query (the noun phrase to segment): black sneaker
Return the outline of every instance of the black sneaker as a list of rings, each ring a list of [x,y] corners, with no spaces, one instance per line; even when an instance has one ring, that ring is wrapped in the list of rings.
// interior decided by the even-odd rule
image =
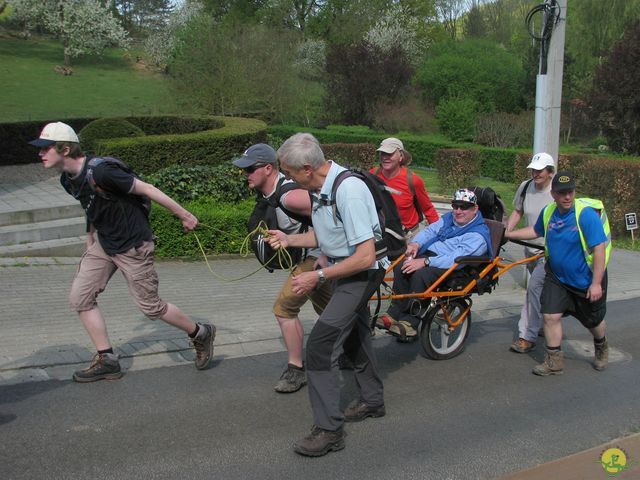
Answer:
[[[85,369],[74,372],[72,377],[75,382],[84,383],[92,382],[100,380],[115,380],[120,378],[123,376],[117,355],[108,353],[100,354],[95,354],[89,367]]]
[[[355,401],[344,411],[345,421],[348,422],[359,422],[369,417],[376,418],[384,416],[386,414],[386,410],[384,404],[377,406],[371,406],[361,401]]]
[[[191,342],[195,350],[196,355],[195,360],[195,365],[198,370],[203,370],[208,368],[213,355],[214,346],[213,345],[216,333],[216,327],[211,324],[198,324],[200,328],[195,338],[191,339]]]
[[[306,374],[304,368],[300,368],[289,363],[280,378],[280,379],[274,388],[277,393],[292,393],[297,391],[307,384]]]
[[[339,451],[345,447],[344,439],[345,435],[343,428],[336,431],[331,431],[325,430],[316,426],[313,426],[311,433],[294,444],[293,449],[296,453],[306,456],[317,457],[325,455],[331,451]]]

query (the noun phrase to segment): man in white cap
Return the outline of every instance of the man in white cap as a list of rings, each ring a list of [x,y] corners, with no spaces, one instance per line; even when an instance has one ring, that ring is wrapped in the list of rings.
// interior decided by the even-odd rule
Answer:
[[[408,244],[405,259],[394,268],[394,277],[393,290],[395,294],[404,294],[422,292],[438,279],[454,264],[457,257],[464,256],[480,256],[488,254],[493,258],[489,228],[485,223],[477,203],[477,198],[474,192],[467,189],[458,189],[454,194],[451,205],[452,211],[444,215],[437,221],[419,232]],[[389,332],[397,336],[399,341],[406,342],[415,340],[420,319],[410,314],[411,299],[393,300],[385,317],[385,322],[390,324]]]
[[[519,223],[524,216],[525,227],[533,226],[543,208],[553,201],[551,193],[551,185],[555,169],[555,162],[549,154],[543,152],[535,154],[527,167],[531,173],[531,178],[521,183],[515,194],[513,202],[514,209],[507,221],[506,230],[510,233]],[[518,339],[512,343],[510,350],[517,353],[526,353],[534,349],[539,332],[543,325],[540,298],[545,276],[544,257],[536,261],[528,262],[527,267],[530,276],[527,285],[526,297],[518,324]],[[543,252],[543,238],[530,241],[534,244],[540,245],[540,249],[525,247],[525,254],[528,258]]]
[[[184,331],[190,338],[196,352],[195,365],[198,370],[207,369],[211,360],[216,329],[212,324],[196,324],[176,306],[161,299],[158,294],[158,276],[154,267],[154,248],[153,235],[148,218],[150,199],[165,207],[180,219],[185,230],[193,230],[198,224],[197,218],[157,188],[139,179],[125,163],[115,159],[86,156],[81,149],[78,137],[70,126],[61,122],[46,124],[38,138],[28,143],[39,148],[39,155],[45,168],[55,168],[61,172],[61,183],[65,190],[80,202],[86,213],[87,227],[86,251],[81,258],[69,295],[69,301],[73,309],[77,312],[97,351],[89,367],[73,374],[74,381],[83,383],[106,379],[113,380],[122,377],[118,356],[114,352],[107,333],[106,325],[96,301],[117,269],[122,272],[134,301],[143,313],[151,319],[160,319]]]

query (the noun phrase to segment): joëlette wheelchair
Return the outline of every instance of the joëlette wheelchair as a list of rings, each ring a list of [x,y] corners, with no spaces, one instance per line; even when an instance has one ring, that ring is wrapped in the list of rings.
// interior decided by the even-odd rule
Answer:
[[[437,360],[450,359],[461,353],[470,331],[472,300],[473,294],[481,295],[492,292],[497,285],[500,276],[515,267],[539,259],[543,254],[512,262],[508,262],[498,254],[506,241],[504,237],[504,226],[501,222],[485,219],[490,231],[493,251],[496,255],[492,261],[488,256],[466,256],[456,258],[454,264],[435,282],[426,291],[401,295],[392,293],[375,296],[372,300],[412,299],[410,313],[421,320],[417,336],[423,352],[427,357]],[[404,255],[394,261],[386,270],[385,284],[391,285],[393,268],[404,259]]]

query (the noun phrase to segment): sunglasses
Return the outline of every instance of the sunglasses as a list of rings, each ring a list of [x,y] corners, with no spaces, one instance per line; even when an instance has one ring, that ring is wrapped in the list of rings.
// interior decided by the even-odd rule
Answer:
[[[472,204],[464,204],[452,203],[451,206],[453,210],[459,209],[460,210],[466,211],[472,208],[473,208],[474,205]]]
[[[266,166],[268,164],[254,164],[254,165],[241,169],[246,173],[251,174],[255,172],[257,170]]]

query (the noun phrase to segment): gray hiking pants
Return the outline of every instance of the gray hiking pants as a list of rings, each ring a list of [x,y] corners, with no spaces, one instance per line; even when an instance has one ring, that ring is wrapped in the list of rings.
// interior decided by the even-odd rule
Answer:
[[[344,422],[344,416],[340,404],[340,395],[338,359],[343,352],[353,362],[356,383],[360,391],[360,400],[374,407],[384,403],[382,381],[377,371],[376,363],[372,348],[368,300],[378,287],[384,275],[384,270],[369,270],[346,278],[337,280],[334,284],[334,290],[331,299],[310,333],[306,347],[306,368],[308,381],[310,402],[312,407],[315,425],[326,430],[335,431],[341,428]]]

